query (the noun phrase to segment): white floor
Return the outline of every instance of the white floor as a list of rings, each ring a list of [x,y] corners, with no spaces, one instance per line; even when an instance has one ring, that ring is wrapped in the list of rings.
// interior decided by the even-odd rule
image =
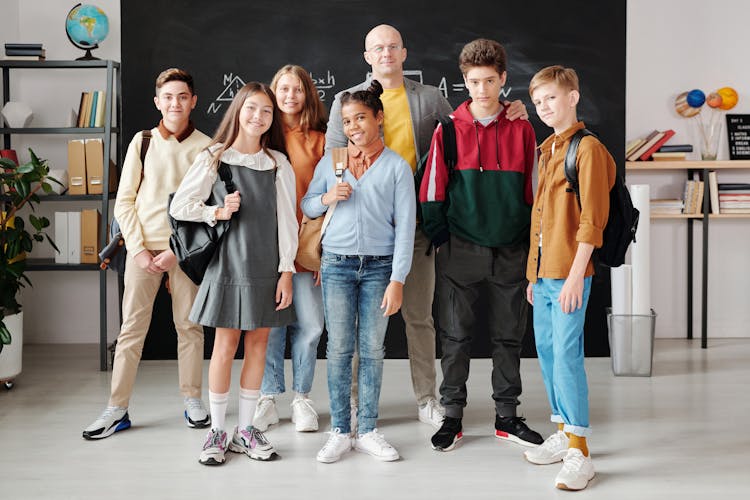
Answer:
[[[206,432],[184,426],[174,361],[143,361],[130,409],[133,428],[94,443],[81,439],[81,430],[97,416],[108,399],[110,372],[99,372],[95,345],[25,345],[24,370],[11,391],[0,390],[0,499],[108,499],[315,498],[322,500],[351,498],[536,499],[569,497],[605,499],[647,499],[748,498],[750,452],[748,383],[750,379],[750,339],[711,340],[709,349],[701,350],[697,341],[657,340],[653,378],[613,377],[609,358],[587,358],[593,430],[590,446],[597,474],[587,490],[575,494],[554,489],[552,482],[559,466],[534,466],[522,460],[522,447],[496,441],[493,435],[493,406],[490,397],[490,360],[473,360],[469,389],[469,401],[464,420],[464,441],[454,452],[436,453],[428,447],[432,428],[417,422],[407,360],[386,360],[378,426],[403,457],[396,463],[382,463],[353,451],[336,464],[320,464],[313,458],[328,436],[322,433],[297,434],[289,420],[289,396],[283,397],[279,406],[282,422],[266,434],[281,453],[281,460],[263,463],[232,453],[224,467],[202,467],[196,460]],[[536,359],[523,359],[522,372],[525,389],[520,410],[532,427],[547,436],[553,429]],[[328,425],[325,361],[319,361],[312,397],[320,411],[322,428]],[[236,422],[236,385],[230,400],[228,423]],[[235,362],[235,381],[240,366]]]

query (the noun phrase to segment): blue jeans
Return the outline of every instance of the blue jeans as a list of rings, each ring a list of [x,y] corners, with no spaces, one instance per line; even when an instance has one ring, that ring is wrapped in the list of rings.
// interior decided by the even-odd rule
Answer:
[[[584,365],[584,325],[591,284],[591,277],[584,278],[583,303],[581,308],[570,313],[563,313],[558,298],[565,280],[540,278],[533,286],[533,319],[536,347],[543,379],[552,411],[551,421],[564,424],[564,431],[583,437],[590,435],[589,420],[589,408],[587,380]]]
[[[293,375],[293,391],[305,394],[310,392],[312,384],[317,356],[317,348],[324,324],[321,288],[314,286],[313,274],[309,271],[293,274],[293,301],[298,321],[285,327],[271,328],[267,345],[265,369],[260,392],[265,395],[275,395],[285,392],[284,369],[284,358],[287,334],[290,340]]]
[[[321,262],[323,297],[326,325],[328,333],[327,356],[327,372],[331,411],[331,429],[337,428],[344,434],[351,433],[350,410],[350,395],[352,380],[352,357],[356,345],[359,353],[358,383],[358,433],[364,434],[376,428],[384,356],[385,352],[384,342],[388,321],[380,307],[386,289],[390,281],[392,266],[392,256],[353,256],[339,255],[324,251]]]

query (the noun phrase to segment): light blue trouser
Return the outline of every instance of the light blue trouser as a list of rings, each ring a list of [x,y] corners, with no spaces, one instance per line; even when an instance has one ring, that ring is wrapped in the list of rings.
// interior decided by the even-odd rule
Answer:
[[[260,392],[265,395],[275,395],[285,392],[284,369],[284,357],[287,335],[290,341],[294,391],[305,394],[310,392],[312,384],[317,356],[317,348],[324,324],[321,287],[315,287],[312,272],[300,272],[293,275],[293,301],[298,321],[285,327],[272,328],[270,332],[267,346],[265,370]]]
[[[359,355],[358,380],[358,434],[365,434],[376,428],[385,349],[384,342],[388,321],[380,307],[386,288],[389,284],[392,267],[392,256],[349,256],[323,252],[321,270],[325,318],[328,335],[327,352],[327,370],[331,412],[331,428],[346,434],[351,433],[350,410],[350,395],[352,380],[352,358],[356,345]]]
[[[591,277],[584,278],[583,303],[581,308],[571,313],[563,313],[558,298],[565,280],[540,278],[533,286],[533,319],[536,347],[541,370],[552,412],[551,421],[564,424],[564,431],[583,437],[590,435],[588,391],[584,362],[584,325],[591,284]]]

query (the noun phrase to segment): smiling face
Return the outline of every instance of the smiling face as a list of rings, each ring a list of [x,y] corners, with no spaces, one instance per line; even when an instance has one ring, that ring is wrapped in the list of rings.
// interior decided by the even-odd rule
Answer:
[[[278,81],[275,92],[277,103],[282,113],[293,116],[298,119],[302,112],[305,102],[305,95],[303,86],[299,79],[290,72],[281,76]]]
[[[261,92],[256,92],[246,98],[239,114],[239,124],[241,132],[251,137],[256,137],[260,138],[270,127],[273,121],[273,104],[267,95]]]
[[[343,129],[346,136],[357,146],[367,146],[379,139],[380,126],[383,124],[383,115],[382,111],[378,111],[377,116],[369,106],[357,101],[352,101],[342,106],[342,113]]]
[[[373,79],[390,78],[403,76],[403,64],[406,59],[407,51],[403,46],[403,42],[400,34],[395,28],[385,25],[381,25],[370,31],[366,37],[364,57],[367,63],[371,66]]]
[[[499,74],[497,70],[491,66],[476,66],[469,69],[464,75],[465,84],[472,100],[470,109],[475,119],[484,118],[494,115],[499,112],[500,108],[499,98],[500,92],[506,81],[506,72]]]
[[[576,108],[579,98],[579,93],[575,90],[567,90],[554,82],[550,82],[538,86],[534,90],[531,97],[537,113],[540,119],[548,126],[554,129],[556,134],[564,131],[575,124],[577,120]]]
[[[154,103],[161,113],[165,127],[172,132],[176,132],[183,129],[189,121],[190,114],[196,105],[197,97],[190,90],[189,86],[184,81],[170,81],[163,84],[154,98]]]

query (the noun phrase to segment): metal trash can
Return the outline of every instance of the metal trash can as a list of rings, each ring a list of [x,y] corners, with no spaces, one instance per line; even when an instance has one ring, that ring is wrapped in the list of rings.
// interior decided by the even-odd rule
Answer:
[[[607,308],[607,313],[610,348],[613,372],[615,376],[651,376],[652,370],[656,314],[652,308],[650,315],[620,314],[612,314],[611,308]]]

